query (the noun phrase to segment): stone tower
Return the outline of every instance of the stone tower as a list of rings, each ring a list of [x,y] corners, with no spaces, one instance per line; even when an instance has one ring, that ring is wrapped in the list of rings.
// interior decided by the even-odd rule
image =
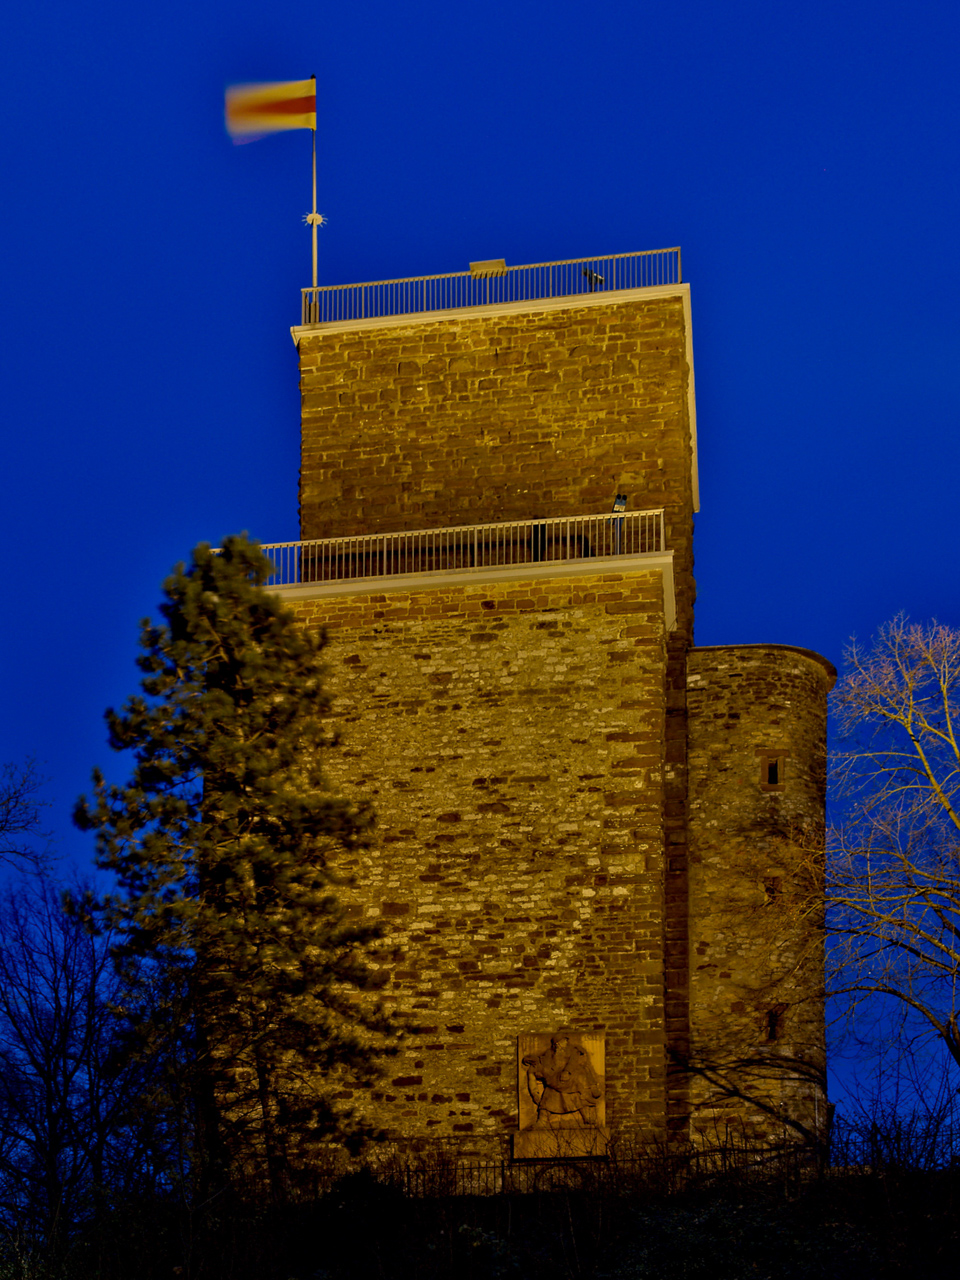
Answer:
[[[386,998],[413,1029],[379,1090],[349,1100],[408,1145],[444,1144],[470,1156],[596,1155],[610,1138],[687,1137],[733,1123],[762,1134],[814,1132],[824,1113],[820,935],[809,911],[788,909],[815,854],[822,822],[825,697],[833,671],[817,654],[776,646],[694,649],[693,513],[697,510],[696,435],[689,286],[679,281],[679,250],[517,268],[490,261],[453,276],[304,291],[304,323],[295,328],[302,387],[301,544],[272,548],[281,589],[305,625],[327,627],[332,686],[345,746],[331,761],[332,782],[347,795],[372,799],[378,815],[377,844],[354,863],[356,909],[383,922],[390,944]]]

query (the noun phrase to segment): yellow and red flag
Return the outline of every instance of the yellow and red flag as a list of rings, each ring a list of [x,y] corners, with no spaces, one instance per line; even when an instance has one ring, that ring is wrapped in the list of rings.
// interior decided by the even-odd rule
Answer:
[[[228,133],[234,137],[253,137],[277,131],[306,128],[316,130],[316,80],[310,79],[302,81],[238,85],[227,88],[225,102],[225,122]]]

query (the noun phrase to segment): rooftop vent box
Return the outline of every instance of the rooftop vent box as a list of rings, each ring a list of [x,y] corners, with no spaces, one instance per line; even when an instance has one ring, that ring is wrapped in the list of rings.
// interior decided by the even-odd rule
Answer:
[[[495,259],[470,263],[470,273],[472,277],[477,278],[500,276],[505,275],[507,271],[507,266],[504,259]]]

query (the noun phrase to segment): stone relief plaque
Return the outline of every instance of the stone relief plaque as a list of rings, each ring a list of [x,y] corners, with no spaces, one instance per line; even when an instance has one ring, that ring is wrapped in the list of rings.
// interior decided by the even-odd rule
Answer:
[[[514,1135],[514,1158],[540,1159],[602,1155],[606,1145],[604,1081],[604,1035],[560,1032],[518,1036],[519,1132]]]

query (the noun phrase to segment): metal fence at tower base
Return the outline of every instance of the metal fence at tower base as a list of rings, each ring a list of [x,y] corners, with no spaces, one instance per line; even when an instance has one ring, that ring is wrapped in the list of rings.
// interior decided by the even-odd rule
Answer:
[[[649,1141],[611,1147],[604,1156],[582,1159],[516,1160],[505,1157],[462,1156],[441,1140],[435,1149],[407,1155],[397,1150],[380,1154],[371,1161],[335,1153],[314,1169],[318,1187],[329,1190],[339,1179],[362,1169],[382,1185],[391,1185],[410,1198],[483,1197],[580,1192],[613,1197],[673,1194],[692,1190],[741,1191],[779,1186],[790,1192],[816,1181],[863,1179],[889,1172],[956,1170],[960,1165],[956,1134],[937,1131],[946,1141],[936,1154],[919,1149],[899,1154],[886,1147],[882,1150],[859,1127],[839,1121],[820,1141],[760,1140],[732,1131],[700,1147],[684,1141]]]
[[[665,548],[663,508],[645,511],[524,520],[270,544],[261,547],[276,568],[266,585],[276,587],[457,570],[483,569],[663,552]]]

